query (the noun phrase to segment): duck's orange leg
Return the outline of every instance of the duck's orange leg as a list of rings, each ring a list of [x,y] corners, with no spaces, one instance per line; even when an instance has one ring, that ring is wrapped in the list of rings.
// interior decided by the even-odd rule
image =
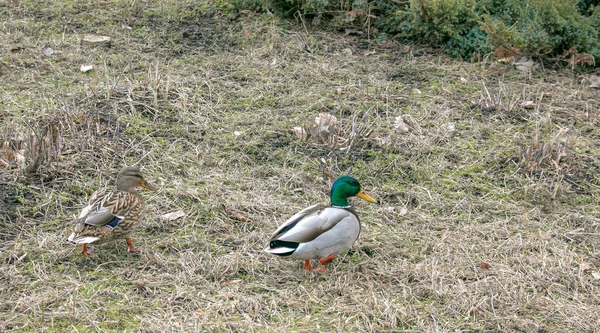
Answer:
[[[126,240],[127,246],[128,244],[127,253],[143,252],[143,248],[141,247],[135,247],[133,244],[131,239],[129,238],[127,238]]]
[[[87,244],[82,244],[82,252],[80,252],[86,256],[86,257],[91,258],[95,257],[95,255],[89,252],[87,248]]]
[[[334,254],[331,254],[325,258],[320,258],[319,260],[321,264],[313,269],[316,271],[323,272],[326,272],[326,270],[325,266],[331,262],[334,258]]]
[[[324,258],[320,258],[319,260],[321,264],[326,265],[330,263],[334,258],[334,254],[330,254],[328,257]]]
[[[305,260],[305,269],[308,271],[312,271],[312,267],[310,261],[311,260]]]

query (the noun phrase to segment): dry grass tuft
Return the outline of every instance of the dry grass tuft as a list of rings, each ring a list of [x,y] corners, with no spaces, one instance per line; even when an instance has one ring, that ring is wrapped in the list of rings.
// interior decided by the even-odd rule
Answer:
[[[2,10],[0,69],[4,85],[0,92],[0,164],[0,332],[76,331],[171,332],[192,331],[351,331],[355,332],[412,331],[594,332],[600,325],[600,199],[600,98],[581,73],[538,68],[525,74],[508,65],[497,63],[468,64],[414,46],[404,53],[393,43],[371,43],[341,33],[302,30],[268,15],[242,13],[236,18],[224,16],[214,2],[163,1],[159,2],[96,2],[93,7],[74,2],[46,3],[26,0],[6,3]],[[335,260],[327,274],[306,274],[301,263],[278,260],[261,251],[272,231],[296,211],[316,202],[326,202],[332,180],[343,174],[355,175],[381,206],[354,202],[363,222],[361,236],[351,251]],[[146,252],[129,256],[121,242],[93,247],[98,257],[87,261],[66,241],[73,217],[95,189],[113,185],[117,171],[125,165],[138,165],[160,191],[143,194],[147,204],[146,222],[132,237]],[[87,35],[110,36],[110,42],[90,43],[81,41]],[[299,137],[293,127],[304,126]],[[94,65],[85,74],[79,68]]]
[[[535,142],[529,146],[520,148],[520,161],[525,171],[531,173],[537,170],[548,168],[554,169],[557,173],[566,173],[569,171],[572,161],[570,161],[567,149],[566,144],[558,144],[546,142]]]
[[[18,138],[12,137],[0,142],[0,164],[4,166],[8,169],[12,169],[18,172],[23,172],[27,174],[36,173],[41,164],[50,163],[57,159],[60,153],[60,147],[61,137],[60,130],[54,121],[51,121],[36,130],[30,127],[20,132],[17,127],[13,127],[13,134],[16,132]],[[27,131],[31,134],[26,135]]]
[[[355,112],[346,123],[338,122],[338,118],[332,115],[321,112],[318,116],[314,117],[314,122],[294,127],[293,130],[298,139],[318,145],[322,145],[327,147],[331,150],[338,149],[342,151],[351,149],[356,140],[367,139],[372,132],[373,124],[368,124],[364,121],[367,117],[368,113],[363,114],[360,118]]]

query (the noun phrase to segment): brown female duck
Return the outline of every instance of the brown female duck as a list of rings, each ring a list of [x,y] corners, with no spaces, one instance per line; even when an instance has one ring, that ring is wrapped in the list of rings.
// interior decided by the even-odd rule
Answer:
[[[105,189],[94,192],[87,206],[83,208],[79,216],[75,221],[73,233],[68,237],[68,241],[75,244],[82,244],[82,253],[88,257],[95,256],[87,250],[87,244],[99,244],[118,239],[125,239],[128,245],[127,253],[141,251],[141,248],[134,247],[129,235],[139,222],[144,208],[144,202],[142,197],[134,188],[140,187],[154,191],[155,187],[146,182],[138,167],[124,167],[119,173],[116,180],[117,188],[115,192]]]

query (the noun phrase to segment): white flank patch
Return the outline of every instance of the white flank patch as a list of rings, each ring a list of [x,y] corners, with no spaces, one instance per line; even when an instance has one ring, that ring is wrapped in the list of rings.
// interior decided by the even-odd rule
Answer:
[[[284,247],[280,247],[273,249],[269,248],[271,247],[267,247],[263,250],[266,252],[277,255],[280,254],[285,254],[290,252],[291,251],[295,251],[295,249],[293,248]]]
[[[68,239],[71,242],[77,244],[89,244],[94,242],[98,240],[100,238],[96,237],[79,237],[75,238],[73,233]]]

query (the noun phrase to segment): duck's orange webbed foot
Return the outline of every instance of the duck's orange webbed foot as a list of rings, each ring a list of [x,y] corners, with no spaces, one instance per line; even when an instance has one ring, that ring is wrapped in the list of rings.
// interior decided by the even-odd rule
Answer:
[[[308,271],[312,271],[312,267],[310,261],[311,260],[305,260],[305,269]]]
[[[324,265],[320,265],[318,266],[313,268],[313,271],[315,271],[323,273],[327,271]]]
[[[305,268],[308,272],[309,271],[326,272],[326,270],[324,266],[323,265],[319,265],[319,266],[313,268],[310,263],[310,260],[305,260]]]
[[[320,258],[319,260],[322,265],[326,265],[330,263],[334,258],[334,254],[330,254],[328,257],[324,258]]]
[[[127,253],[138,253],[143,251],[144,250],[143,247],[135,247],[133,244],[131,239],[129,238],[126,239],[127,246],[128,244]]]
[[[319,260],[321,264],[321,265],[318,266],[312,269],[315,271],[324,272],[326,272],[326,270],[325,266],[329,264],[334,258],[334,254],[330,254],[328,257],[324,258],[320,258]]]
[[[82,244],[82,249],[81,253],[83,254],[88,258],[92,258],[96,256],[94,254],[89,252],[87,248],[87,244]]]

